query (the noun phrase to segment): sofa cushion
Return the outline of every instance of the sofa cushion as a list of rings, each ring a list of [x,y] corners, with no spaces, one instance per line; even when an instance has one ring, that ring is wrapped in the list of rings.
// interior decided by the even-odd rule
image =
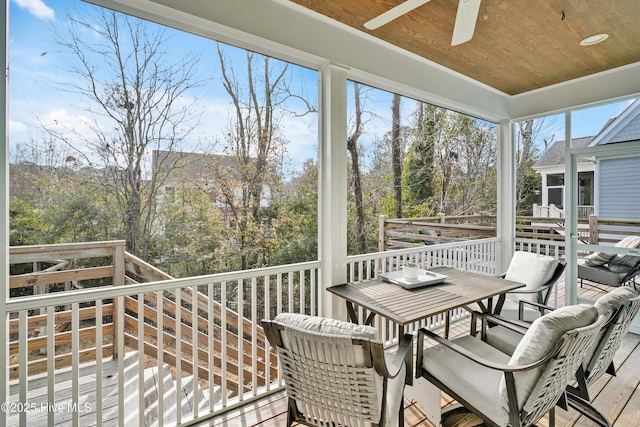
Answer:
[[[584,258],[585,260],[584,264],[588,266],[601,266],[607,264],[616,254],[612,254],[600,252],[594,252]]]
[[[640,262],[640,256],[626,255],[609,254],[601,252],[594,252],[585,258],[585,265],[592,266],[600,266],[608,263],[610,271],[617,273],[627,273],[636,263]],[[628,236],[615,244],[614,247],[631,249],[640,248],[640,236]]]
[[[521,251],[516,251],[514,254],[508,269],[505,275],[505,279],[522,283],[526,285],[523,289],[534,289],[548,282],[552,277],[558,265],[558,260],[553,257],[544,255]],[[525,300],[532,302],[537,302],[537,294],[522,294],[517,292],[507,294],[507,298],[513,301]]]
[[[553,349],[559,339],[565,332],[592,324],[598,317],[598,311],[594,306],[587,304],[563,306],[535,320],[531,325],[514,351],[509,362],[510,365],[521,365],[536,362]],[[522,409],[525,403],[544,369],[545,365],[525,372],[515,374],[515,380],[518,408]],[[508,409],[508,400],[506,382],[503,377],[499,387],[503,406]]]
[[[640,260],[640,256],[630,255],[624,255],[616,254],[609,262],[609,269],[615,273],[623,273],[625,274],[631,270]],[[632,249],[639,248],[640,246],[640,236],[628,236],[616,244],[616,247]]]

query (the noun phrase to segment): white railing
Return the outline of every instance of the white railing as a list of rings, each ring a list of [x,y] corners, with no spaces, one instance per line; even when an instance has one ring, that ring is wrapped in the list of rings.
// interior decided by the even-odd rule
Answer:
[[[348,282],[361,281],[377,277],[379,273],[398,270],[405,263],[410,262],[418,264],[421,268],[426,269],[436,266],[446,266],[468,271],[492,275],[498,274],[497,267],[499,239],[495,238],[455,242],[450,243],[395,250],[347,257]],[[397,341],[396,329],[391,322],[376,316],[375,327],[384,334],[382,338],[388,344],[392,344]],[[421,327],[436,328],[444,325],[445,318],[443,314],[404,327],[406,332],[413,332]],[[448,313],[452,321],[468,316],[468,312],[461,308]],[[359,306],[357,312],[361,324],[368,314]]]
[[[321,263],[317,261],[292,265],[197,277],[13,298],[6,305],[12,322],[11,335],[19,362],[15,378],[10,383],[7,425],[31,425],[39,422],[51,425],[171,425],[198,422],[245,404],[282,388],[282,380],[277,368],[277,360],[261,330],[260,319],[273,317],[282,312],[322,314],[320,289]],[[406,262],[416,262],[423,268],[445,266],[492,275],[498,274],[499,238],[489,238],[390,251],[347,257],[347,275],[350,282],[376,277],[381,272],[396,270]],[[391,346],[397,339],[393,325],[378,317],[376,327],[385,333],[384,340]],[[441,327],[445,317],[437,316],[408,326],[405,331],[411,332],[420,327]],[[58,339],[59,307],[63,307],[69,331]],[[36,363],[48,367],[40,376],[36,387],[29,376],[31,368]],[[46,351],[30,352],[34,340],[45,340],[37,343],[40,349],[45,343]],[[467,316],[463,309],[451,313],[452,320]],[[94,333],[93,348],[87,348],[87,336]],[[65,357],[70,368],[55,369]],[[39,312],[36,325],[30,314]],[[32,335],[35,329],[41,330],[39,338]],[[93,320],[88,321],[88,309]]]
[[[534,204],[533,205],[532,217],[557,218],[564,218],[564,212],[553,204],[547,206]]]
[[[536,217],[553,218],[565,218],[564,210],[559,208],[553,204],[546,206],[541,205],[533,204],[532,216]],[[587,218],[596,211],[594,205],[578,205],[577,210],[578,218],[583,219]]]
[[[321,301],[318,294],[320,262],[310,262],[284,266],[122,286],[113,286],[14,298],[6,303],[11,325],[13,352],[19,360],[5,403],[3,425],[35,425],[39,423],[51,425],[169,425],[193,422],[251,401],[270,390],[281,386],[276,359],[262,333],[259,320],[273,317],[281,312],[319,314]],[[68,333],[57,332],[60,306],[68,310]],[[36,379],[29,377],[30,370],[36,365],[46,364],[46,371]],[[35,340],[46,340],[46,351],[30,351],[31,344],[43,345]],[[85,349],[88,335],[94,337],[93,348]],[[70,368],[56,369],[63,359]],[[117,360],[95,356],[117,354]],[[93,321],[87,323],[86,316],[89,307]],[[35,320],[30,315],[36,311],[40,313]],[[35,329],[42,336],[34,337]],[[228,319],[237,319],[233,325]]]

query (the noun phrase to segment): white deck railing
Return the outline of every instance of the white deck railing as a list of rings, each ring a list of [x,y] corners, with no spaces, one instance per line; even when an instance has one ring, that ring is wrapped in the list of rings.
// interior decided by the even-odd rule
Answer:
[[[18,361],[15,379],[11,380],[3,425],[127,425],[173,425],[209,417],[213,414],[256,398],[278,384],[277,360],[263,336],[259,321],[285,311],[318,315],[320,308],[318,294],[320,262],[305,263],[246,271],[122,286],[111,286],[9,299],[6,305],[12,324],[11,342]],[[68,312],[68,333],[56,333],[61,306]],[[36,340],[46,340],[46,350],[34,353],[29,349]],[[44,363],[47,369],[36,378],[29,375],[31,369]],[[95,336],[94,348],[86,349],[87,335]],[[89,306],[93,320],[87,325],[85,315]],[[64,359],[69,368],[55,369]],[[110,354],[117,354],[117,362],[110,361]],[[42,336],[33,337],[37,326]],[[36,320],[29,314],[39,312]],[[237,319],[233,325],[228,319]]]
[[[532,217],[557,218],[564,218],[565,214],[564,209],[559,208],[553,204],[547,206],[543,205],[533,204],[532,211]],[[578,218],[585,219],[595,212],[595,207],[592,205],[578,205],[577,210]]]
[[[9,299],[7,308],[12,324],[11,343],[19,361],[8,398],[7,425],[29,425],[40,423],[51,425],[171,425],[202,420],[247,403],[283,387],[275,357],[264,337],[259,322],[283,312],[295,312],[315,315],[322,313],[320,289],[321,262],[310,262],[291,265],[181,279],[87,289]],[[376,277],[378,273],[397,269],[407,261],[416,262],[423,268],[445,266],[496,275],[499,239],[490,239],[451,243],[348,257],[348,281],[356,281]],[[377,325],[385,334],[384,338],[390,345],[397,339],[394,326],[379,318]],[[420,327],[439,327],[444,319],[440,316],[408,326],[406,330],[410,332]],[[64,307],[68,330],[60,337],[56,330],[59,325],[60,307]],[[35,363],[47,365],[36,381],[30,371]],[[88,335],[95,336],[92,348],[86,348]],[[453,319],[466,315],[464,309],[452,313]],[[29,350],[37,339],[37,354]],[[37,322],[30,315],[38,311]],[[33,337],[37,328],[42,336]],[[92,321],[86,320],[90,308]],[[59,365],[71,366],[63,369],[55,369]]]

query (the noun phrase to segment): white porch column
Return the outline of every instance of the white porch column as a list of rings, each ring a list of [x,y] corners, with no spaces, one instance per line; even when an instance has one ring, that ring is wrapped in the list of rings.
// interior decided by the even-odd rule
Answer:
[[[8,211],[9,193],[9,171],[7,127],[7,98],[8,82],[5,75],[4,87],[0,94],[0,115],[3,119],[0,125],[0,172],[1,176],[0,197],[0,217],[2,218],[0,230],[0,242],[4,248],[0,260],[0,275],[4,284],[0,299],[0,341],[3,345],[0,356],[0,403],[8,402],[9,379],[8,358],[9,346],[4,344],[8,343],[8,329],[9,325],[6,304],[9,298],[9,215]],[[8,4],[4,5],[0,14],[3,29],[0,38],[0,54],[3,62],[2,69],[6,71],[8,67],[7,53],[8,37],[8,18],[7,14]],[[0,425],[7,425],[7,411],[0,411]]]
[[[347,94],[347,69],[331,64],[327,64],[321,70],[319,109],[320,113],[319,169],[320,173],[319,194],[319,254],[322,262],[321,289],[321,315],[346,320],[346,311],[344,301],[338,299],[325,291],[326,287],[347,282],[346,258],[347,254]]]
[[[515,183],[516,179],[515,166],[515,143],[514,139],[515,135],[512,122],[508,120],[503,120],[498,124],[497,141],[498,154],[497,152],[498,165],[497,184],[498,188],[497,201],[497,237],[500,238],[500,252],[498,255],[498,269],[497,273],[502,273],[508,266],[514,251],[516,206],[515,199]]]
[[[566,112],[565,117],[565,198],[564,202],[565,214],[565,260],[567,264],[565,271],[565,305],[577,304],[577,265],[576,261],[577,257],[577,193],[577,157],[571,154],[571,112]]]

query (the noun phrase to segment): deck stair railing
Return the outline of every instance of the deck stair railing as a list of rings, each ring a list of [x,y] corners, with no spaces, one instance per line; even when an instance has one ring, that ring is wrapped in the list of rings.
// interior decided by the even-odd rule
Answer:
[[[39,374],[54,377],[53,371],[70,368],[77,371],[82,364],[92,362],[101,366],[103,358],[122,358],[127,351],[139,351],[141,368],[149,365],[166,366],[174,377],[193,374],[201,386],[222,397],[223,403],[210,399],[210,410],[235,398],[242,400],[248,391],[256,396],[258,388],[267,386],[278,377],[276,354],[271,352],[258,321],[263,316],[270,316],[283,309],[317,311],[317,296],[305,302],[305,284],[309,287],[307,294],[316,292],[311,289],[317,282],[317,268],[293,267],[297,272],[285,267],[273,272],[221,274],[229,280],[175,279],[127,252],[123,241],[10,247],[11,274],[9,281],[11,297],[9,305],[9,379],[21,381],[17,386],[21,391],[26,387],[22,382]],[[262,311],[257,310],[257,288],[269,288],[269,283],[274,281],[272,302],[266,297]],[[76,293],[88,294],[99,288],[102,296],[96,299],[80,297]],[[150,281],[150,292],[126,293],[125,289],[139,289]],[[13,301],[29,309],[11,311]],[[227,302],[235,299],[235,310]],[[55,396],[54,390],[49,390],[49,399]]]
[[[49,292],[53,289],[68,290],[82,288],[89,280],[102,285],[135,284],[142,278],[145,282],[174,279],[174,278],[124,250],[124,241],[114,242],[66,245],[24,246],[10,248],[10,265],[31,264],[35,267],[32,272],[10,276],[10,288],[18,295],[27,293],[40,294]],[[113,330],[119,326],[113,316],[116,300],[103,303],[102,336],[111,342],[102,345],[102,356],[118,355],[117,340],[113,340]],[[33,354],[46,352],[46,338],[43,334],[46,323],[46,315],[33,314],[28,317],[29,349]],[[137,349],[138,325],[138,303],[133,297],[127,296],[125,300],[125,345]],[[71,321],[71,311],[59,306],[55,315],[55,346],[70,345],[71,333],[68,329]],[[175,318],[176,314],[175,293],[167,292],[163,299],[165,327],[176,330]],[[145,297],[144,314],[145,319],[157,319],[157,301],[153,295]],[[95,324],[96,308],[89,306],[80,309],[79,320],[84,324]],[[10,361],[16,362],[10,366],[11,378],[17,377],[17,359],[18,341],[10,341]],[[231,330],[238,330],[238,313],[225,309],[226,322]],[[29,362],[29,372],[33,374],[46,371],[46,359]],[[258,355],[264,361],[265,338],[262,329],[258,327],[256,340],[259,346]],[[82,330],[81,339],[84,343],[95,339],[95,326],[88,326]],[[72,268],[79,259],[98,259],[99,266]],[[197,305],[199,310],[207,311],[207,295],[197,291]],[[96,349],[82,350],[80,357],[82,361],[95,360]],[[56,358],[56,368],[70,366],[70,355],[63,355]],[[192,337],[193,333],[189,324],[182,323],[182,337]],[[245,356],[244,364],[250,364],[252,342],[245,339],[245,346],[249,354]],[[18,319],[10,319],[10,334],[14,336],[18,333]],[[193,300],[190,289],[181,289],[182,301]],[[153,346],[145,343],[145,354],[155,358],[157,354]],[[220,303],[214,302],[213,318],[219,318],[222,312]],[[228,354],[229,360],[237,360],[237,350],[231,349]],[[251,320],[242,317],[245,330],[251,330]],[[147,321],[142,337],[155,328]],[[183,305],[181,319],[187,319],[190,314]],[[167,355],[169,364],[175,367],[175,355]],[[183,348],[191,352],[191,343],[183,340]],[[229,329],[226,333],[229,341],[237,339]],[[237,363],[230,363],[230,369],[237,374]],[[203,351],[199,352],[199,359],[209,361]],[[221,344],[218,338],[213,345],[219,352]],[[200,315],[198,325],[201,329],[206,327]],[[208,377],[207,369],[199,368],[204,378]],[[235,395],[238,388],[237,384],[229,384]],[[216,326],[215,337],[221,337],[220,327]],[[165,335],[166,340],[170,343],[176,338]],[[54,264],[40,272],[42,265]],[[208,339],[200,333],[198,341]],[[115,272],[123,272],[125,276],[117,277]],[[187,363],[186,368],[190,372],[193,367]],[[262,371],[265,367],[260,363],[259,367]],[[272,362],[277,357],[272,353]],[[217,355],[213,360],[220,362]]]
[[[223,310],[220,302],[212,300],[209,307],[209,298],[205,293],[189,288],[181,288],[177,291],[166,291],[160,304],[156,294],[145,294],[143,308],[144,324],[141,331],[139,325],[139,304],[137,299],[132,296],[125,297],[125,346],[132,348],[139,348],[139,337],[157,337],[159,333],[157,326],[158,306],[163,307],[163,325],[172,333],[163,332],[164,348],[163,360],[173,367],[178,363],[173,342],[178,335],[186,338],[181,338],[182,359],[182,368],[190,374],[203,379],[209,379],[209,366],[222,366],[222,335],[225,335],[226,342],[236,342],[239,338],[232,330],[252,330],[252,321],[244,317],[239,317],[236,311]],[[258,356],[257,367],[260,373],[266,370],[265,364],[267,343],[262,327],[258,326],[254,337],[257,347],[252,351],[253,341],[243,337],[243,347],[248,350],[241,356],[235,347],[226,347],[227,362],[227,371],[236,379],[241,368],[245,378],[251,378],[252,356]],[[174,280],[171,276],[129,253],[124,253],[128,273],[135,272],[135,276],[140,277],[147,281]],[[147,339],[143,342],[143,354],[158,359],[158,346],[154,342]],[[224,313],[227,328],[223,331],[217,320],[210,326],[204,313],[210,313],[214,319],[221,319]],[[272,379],[277,376],[277,357],[274,351],[269,353]],[[237,395],[240,384],[227,377],[227,388],[233,396]],[[214,372],[213,377],[216,384],[223,382],[221,372]],[[209,346],[210,334],[212,338],[213,354],[200,350]],[[257,386],[265,386],[265,379],[263,375],[257,375]],[[129,275],[125,278],[127,284],[139,283]],[[178,314],[176,293],[180,293],[181,308]],[[177,335],[177,319],[182,319],[180,331]],[[195,358],[193,352],[193,341],[198,343]],[[195,323],[188,323],[193,319],[197,319]],[[239,328],[239,321],[244,324]],[[196,365],[198,372],[193,372]],[[251,388],[246,386],[245,392]]]

